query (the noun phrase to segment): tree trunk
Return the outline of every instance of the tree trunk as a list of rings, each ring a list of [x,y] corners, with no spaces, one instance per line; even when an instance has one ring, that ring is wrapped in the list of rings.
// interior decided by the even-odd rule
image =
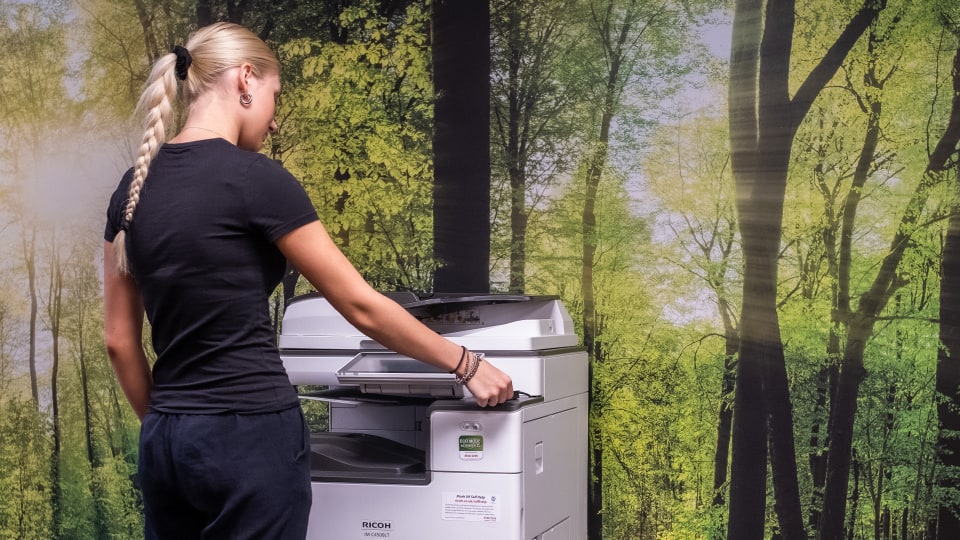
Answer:
[[[734,45],[731,64],[730,113],[732,153],[745,266],[741,338],[735,395],[728,539],[762,539],[764,525],[768,428],[774,479],[775,504],[782,534],[789,540],[802,538],[803,527],[800,519],[792,420],[776,303],[777,267],[787,165],[793,132],[786,93],[786,60],[789,56],[789,42],[776,44],[774,37],[792,34],[793,18],[792,3],[787,2],[789,10],[770,1],[761,45],[760,3],[742,0],[737,2],[734,24]],[[772,61],[774,52],[762,53],[760,47],[769,47],[781,55],[780,62]]]
[[[809,464],[811,473],[812,488],[811,493],[811,501],[809,509],[808,527],[814,531],[818,529],[820,520],[823,501],[823,491],[825,482],[827,455],[827,441],[820,439],[820,431],[824,423],[823,418],[827,419],[827,426],[826,433],[829,433],[829,420],[831,410],[827,409],[828,395],[832,395],[832,391],[837,374],[836,364],[831,360],[835,357],[829,353],[833,346],[828,344],[828,365],[822,367],[818,375],[817,392],[817,398],[813,415],[814,421],[811,428]],[[831,329],[830,343],[839,347],[839,336]]]
[[[523,293],[525,288],[526,237],[527,229],[526,186],[525,172],[518,169],[509,170],[510,178],[511,202],[510,218],[511,229],[509,291],[513,293]]]
[[[908,540],[908,533],[909,513],[908,509],[904,508],[902,512],[900,526],[900,540]]]
[[[134,4],[139,22],[144,33],[145,47],[148,58],[148,62],[151,66],[162,54],[168,52],[160,50],[155,34],[153,17],[149,14],[146,6],[143,0],[135,0]]]
[[[591,406],[590,429],[592,446],[591,475],[592,480],[588,502],[588,540],[601,540],[603,532],[602,522],[603,464],[602,422],[605,399],[600,382],[595,376],[598,366],[602,366],[604,359],[594,291],[594,271],[598,246],[596,205],[600,182],[607,165],[612,121],[622,93],[621,69],[624,58],[624,45],[632,29],[633,19],[627,16],[617,28],[604,27],[605,34],[599,36],[610,55],[608,61],[604,82],[597,137],[593,151],[589,154],[585,177],[586,185],[582,218],[581,295],[583,299],[583,333],[584,345],[591,357],[590,368],[590,402]]]
[[[83,408],[84,434],[87,453],[87,460],[91,473],[95,474],[101,466],[100,456],[94,445],[91,403],[89,389],[89,376],[87,366],[84,328],[85,318],[85,309],[81,308],[78,313],[77,352],[78,367],[81,386],[81,396]],[[108,529],[107,511],[104,506],[103,491],[98,480],[94,478],[91,484],[91,493],[93,498],[94,514],[94,534],[97,539],[107,537]]]
[[[584,204],[583,217],[583,253],[582,260],[581,293],[583,300],[583,322],[584,344],[590,356],[589,374],[590,432],[591,453],[590,470],[591,483],[588,500],[588,540],[602,540],[603,446],[602,436],[603,396],[596,373],[595,366],[602,365],[603,358],[596,337],[596,311],[593,282],[594,259],[597,246],[594,237],[596,223],[595,208],[596,186],[591,189],[588,182],[588,194]]]
[[[507,55],[507,78],[508,96],[507,137],[505,151],[510,193],[510,236],[509,291],[513,293],[523,293],[525,286],[525,258],[527,219],[526,198],[526,173],[523,162],[525,158],[521,150],[520,135],[520,127],[523,113],[520,92],[521,85],[520,72],[523,52],[519,40],[520,17],[519,6],[514,6],[510,11],[508,18],[510,36]]]
[[[763,332],[759,312],[753,311],[757,318],[744,315],[734,398],[734,416],[731,450],[732,454],[729,496],[730,500],[727,538],[731,540],[744,539],[759,539],[763,537],[766,502],[767,440],[768,428],[763,383],[763,361],[775,353],[770,350],[774,345],[754,333]],[[763,295],[759,294],[758,279],[748,270],[744,280],[752,279],[754,294],[745,288],[743,297],[744,307],[751,303],[758,304]]]
[[[596,199],[600,180],[607,158],[607,142],[609,138],[609,129],[612,118],[611,109],[606,109],[603,114],[598,145],[592,157],[586,178],[587,186],[582,217],[582,254],[581,293],[583,300],[583,323],[584,345],[591,357],[589,369],[590,388],[589,399],[591,406],[590,426],[592,454],[590,466],[592,482],[590,489],[588,504],[588,540],[602,540],[603,447],[601,434],[604,398],[600,382],[595,376],[596,371],[595,367],[603,364],[602,346],[600,346],[597,325],[593,275],[597,248],[596,227]],[[612,101],[608,100],[608,104],[612,107]]]
[[[888,461],[889,442],[893,434],[895,418],[894,409],[896,394],[896,386],[891,384],[888,388],[885,417],[881,435],[882,445],[881,457],[878,461],[877,479],[876,488],[873,498],[874,528],[874,535],[876,540],[889,540],[890,534],[891,520],[889,506],[884,503],[884,490],[887,483],[892,477],[892,471]],[[897,331],[897,364],[902,360],[902,332]]]
[[[567,25],[572,19],[572,5],[562,0],[499,0],[492,3],[491,37],[492,69],[491,136],[498,176],[507,182],[506,198],[507,218],[496,220],[508,222],[510,239],[507,249],[508,291],[521,294],[525,289],[527,230],[531,212],[530,207],[540,197],[534,191],[549,181],[542,168],[536,167],[549,160],[555,167],[569,157],[556,145],[562,140],[570,140],[568,129],[556,130],[567,123],[572,99],[582,99],[579,85],[566,75],[558,76],[570,60],[567,53],[581,45],[568,38]]]
[[[789,94],[789,64],[794,26],[794,2],[790,0],[768,0],[766,14],[761,15],[761,3],[756,0],[737,0],[735,9],[730,84],[730,135],[745,266],[741,344],[735,400],[729,539],[761,539],[763,531],[765,504],[764,452],[756,447],[765,445],[765,415],[757,415],[760,404],[768,407],[775,505],[781,532],[787,540],[805,538],[797,480],[792,415],[776,307],[776,276],[787,169],[797,127],[822,89],[837,70],[851,48],[878,13],[874,1],[868,0],[790,99]]]
[[[210,0],[197,0],[196,11],[197,23],[197,27],[200,28],[207,26],[213,23],[213,18]]]
[[[734,401],[727,538],[731,540],[760,540],[763,536],[766,499],[767,424],[763,404],[762,373],[758,357],[754,308],[757,304],[754,296],[753,275],[757,264],[751,260],[757,255],[751,254],[745,263],[748,275],[744,277],[741,334]],[[729,117],[733,169],[737,188],[737,202],[741,215],[741,232],[746,228],[742,220],[750,198],[745,195],[757,181],[756,85],[760,41],[762,33],[762,3],[758,0],[737,0],[735,4],[730,70]]]
[[[716,507],[722,507],[725,503],[724,485],[727,481],[727,474],[733,414],[733,407],[729,400],[735,389],[735,380],[736,366],[735,357],[739,339],[735,340],[727,339],[727,346],[728,350],[724,358],[724,369],[721,387],[721,400],[717,426],[717,440],[714,459],[713,497],[712,504]]]
[[[846,512],[846,498],[850,465],[854,423],[859,385],[865,375],[863,363],[863,353],[868,337],[872,334],[873,320],[858,317],[851,323],[833,407],[833,420],[829,437],[830,444],[820,534],[820,540],[842,538],[843,522]]]
[[[843,255],[838,248],[838,236],[844,235],[840,222],[847,223],[835,210],[838,195],[828,187],[823,175],[824,165],[822,160],[817,163],[812,172],[816,184],[823,197],[825,222],[820,229],[820,235],[828,265],[828,274],[831,278],[831,297],[832,313],[824,363],[820,368],[817,377],[816,392],[810,432],[808,462],[811,479],[811,487],[808,522],[809,530],[818,530],[821,515],[827,456],[826,436],[829,432],[830,415],[832,411],[832,397],[837,375],[837,362],[841,355],[841,338],[843,322],[840,318],[838,307],[844,294],[844,289],[839,278]],[[818,155],[825,156],[827,144],[821,138],[818,142]],[[805,299],[813,301],[814,292],[811,287],[805,287]],[[854,195],[859,197],[859,193],[848,193],[847,202]],[[824,123],[821,118],[820,129],[824,131]],[[850,205],[844,205],[845,211]]]
[[[891,536],[891,515],[889,507],[884,507],[883,511],[882,511],[880,520],[881,524],[880,533],[877,537],[877,540],[890,540]]]
[[[730,398],[734,397],[737,365],[736,358],[740,343],[740,335],[731,315],[732,311],[729,302],[718,289],[718,307],[725,331],[725,348],[723,377],[721,384],[720,407],[718,414],[717,441],[715,450],[714,463],[713,495],[712,505],[717,508],[725,506],[725,487],[727,479],[733,418],[733,404]],[[721,522],[711,534],[711,538],[723,538],[724,528]]]
[[[489,4],[487,0],[438,0],[431,2],[435,100],[434,162],[435,174],[434,201],[434,255],[440,266],[435,273],[434,290],[438,292],[489,292],[490,220],[490,172],[489,91],[490,81]]]
[[[960,218],[956,210],[949,220],[946,240],[943,248],[940,301],[940,338],[942,346],[938,351],[936,378],[937,409],[939,428],[937,450],[938,466],[941,470],[939,484],[941,489],[957,491],[955,475],[960,468],[960,411],[957,407],[960,402],[960,359],[955,351],[960,351]],[[943,539],[960,537],[960,504],[955,497],[946,497],[938,508],[936,538]],[[948,129],[960,130],[960,47],[953,62],[953,106],[951,110],[951,121]],[[951,149],[956,149],[956,140],[959,136],[955,135]]]
[[[36,228],[23,232],[22,241],[24,256],[24,263],[28,279],[28,294],[30,298],[29,327],[29,346],[28,359],[32,398],[39,412],[40,406],[36,362],[37,323],[38,309],[36,274]]]
[[[63,271],[59,253],[59,248],[56,244],[58,239],[56,233],[51,235],[52,245],[52,254],[50,267],[49,288],[47,292],[47,312],[52,350],[51,385],[52,429],[53,442],[51,456],[51,479],[52,491],[51,502],[53,514],[51,527],[54,534],[58,537],[62,534],[63,512],[63,488],[61,480],[61,471],[62,435],[60,413],[59,378],[60,352],[60,337],[62,318]]]
[[[132,441],[128,436],[127,430],[124,424],[124,413],[125,407],[121,407],[121,398],[118,389],[118,383],[111,381],[110,386],[110,404],[114,417],[117,422],[117,430],[120,436],[120,447],[111,444],[111,452],[113,457],[123,456],[128,464],[132,466],[137,466],[136,451],[136,441]]]
[[[864,188],[874,164],[880,133],[880,121],[882,113],[882,102],[874,98],[883,88],[884,78],[878,76],[876,70],[875,45],[879,38],[875,30],[870,30],[868,39],[869,63],[864,80],[870,90],[857,95],[867,117],[867,127],[850,188],[846,193],[838,221],[832,218],[823,231],[823,240],[829,263],[829,274],[834,277],[832,304],[832,323],[827,348],[828,365],[821,369],[816,411],[822,411],[826,405],[828,396],[833,396],[839,373],[835,359],[842,358],[841,339],[842,328],[847,324],[850,311],[850,281],[853,237],[856,219]],[[819,439],[820,415],[816,415],[812,431],[810,464],[812,481],[812,494],[808,524],[814,530],[819,530],[826,476],[826,469],[829,453],[824,442],[829,443],[829,434],[832,428],[835,402],[831,398],[825,440]],[[825,212],[831,216],[834,200],[825,190]],[[835,230],[839,230],[839,246],[837,240]]]
[[[956,208],[950,219],[942,253],[940,299],[940,339],[942,346],[938,351],[936,378],[937,410],[939,428],[937,448],[938,467],[941,471],[939,486],[942,490],[957,491],[956,474],[960,469],[960,411],[960,342],[960,215]],[[938,539],[960,538],[960,505],[955,497],[947,497],[938,507]]]
[[[948,125],[932,153],[920,184],[908,203],[889,249],[869,290],[862,295],[856,313],[852,313],[836,397],[836,421],[831,431],[826,488],[824,498],[824,513],[819,536],[820,540],[841,539],[850,465],[850,456],[859,385],[864,375],[863,354],[867,339],[871,336],[876,319],[900,284],[897,280],[896,271],[909,243],[911,231],[917,224],[931,188],[937,184],[944,168],[955,153],[960,136],[960,48],[953,59],[952,75],[954,91]]]
[[[856,450],[853,453],[853,473],[854,487],[850,496],[851,504],[851,509],[849,517],[849,521],[847,527],[847,540],[854,540],[855,531],[856,517],[860,496],[860,463],[857,457]]]
[[[863,144],[862,144],[850,189],[847,193],[841,215],[840,234],[836,273],[837,293],[834,300],[830,341],[828,347],[828,355],[832,358],[841,357],[840,339],[838,333],[838,327],[849,323],[850,303],[850,283],[853,236],[858,209],[862,198],[863,188],[869,178],[874,161],[880,133],[880,120],[882,113],[882,102],[872,99],[869,91],[863,100],[867,103],[868,122]],[[819,530],[826,480],[827,463],[829,459],[829,450],[824,450],[816,461],[816,467],[813,471],[813,480],[815,504],[811,504],[811,514],[810,525]],[[871,56],[867,80],[873,89],[880,90],[882,86],[876,73],[875,59]],[[828,446],[836,412],[836,402],[831,399],[827,438]],[[839,369],[832,362],[830,367],[833,380],[839,380]],[[868,49],[872,52],[876,34],[870,31]],[[835,389],[831,388],[831,396],[836,396]]]

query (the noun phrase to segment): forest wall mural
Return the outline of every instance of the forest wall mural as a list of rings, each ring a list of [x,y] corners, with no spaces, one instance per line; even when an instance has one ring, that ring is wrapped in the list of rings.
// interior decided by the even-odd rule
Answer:
[[[960,197],[960,3],[945,0],[489,0],[490,291],[560,296],[573,317],[591,362],[589,539],[960,539],[960,392]],[[102,341],[102,235],[107,199],[132,159],[141,128],[131,114],[151,62],[200,26],[221,20],[240,22],[267,39],[284,64],[276,132],[263,150],[300,178],[332,236],[367,279],[380,290],[431,291],[439,261],[433,251],[434,103],[430,2],[423,0],[0,0],[0,520],[0,539],[143,538],[135,459],[139,424],[115,383]],[[286,295],[278,288],[271,306],[279,322]],[[311,422],[323,426],[324,410],[309,408]],[[310,291],[302,279],[286,294]]]

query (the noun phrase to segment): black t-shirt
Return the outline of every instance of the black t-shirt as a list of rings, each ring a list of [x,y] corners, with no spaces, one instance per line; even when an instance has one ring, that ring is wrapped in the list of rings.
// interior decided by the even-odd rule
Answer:
[[[287,261],[273,243],[288,232],[319,218],[302,186],[282,166],[260,154],[243,150],[220,138],[187,143],[163,145],[152,163],[126,239],[129,266],[143,299],[157,357],[153,370],[154,385],[150,399],[150,410],[171,413],[259,413],[281,410],[299,403],[280,360],[267,300],[283,276]],[[126,172],[109,204],[104,239],[112,243],[119,230],[133,170]]]

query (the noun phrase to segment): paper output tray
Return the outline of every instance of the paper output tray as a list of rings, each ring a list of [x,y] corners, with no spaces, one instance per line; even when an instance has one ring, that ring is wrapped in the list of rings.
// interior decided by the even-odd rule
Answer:
[[[424,451],[375,435],[355,433],[340,433],[322,432],[311,434],[311,477],[315,481],[416,484],[427,483]]]

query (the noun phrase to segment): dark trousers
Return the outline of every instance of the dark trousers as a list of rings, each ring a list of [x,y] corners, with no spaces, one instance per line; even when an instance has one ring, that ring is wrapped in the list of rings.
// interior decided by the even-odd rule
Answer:
[[[230,539],[284,540],[305,538],[311,502],[309,433],[300,406],[274,413],[241,415],[200,415],[149,413],[141,425],[139,471],[143,494],[147,540]]]

